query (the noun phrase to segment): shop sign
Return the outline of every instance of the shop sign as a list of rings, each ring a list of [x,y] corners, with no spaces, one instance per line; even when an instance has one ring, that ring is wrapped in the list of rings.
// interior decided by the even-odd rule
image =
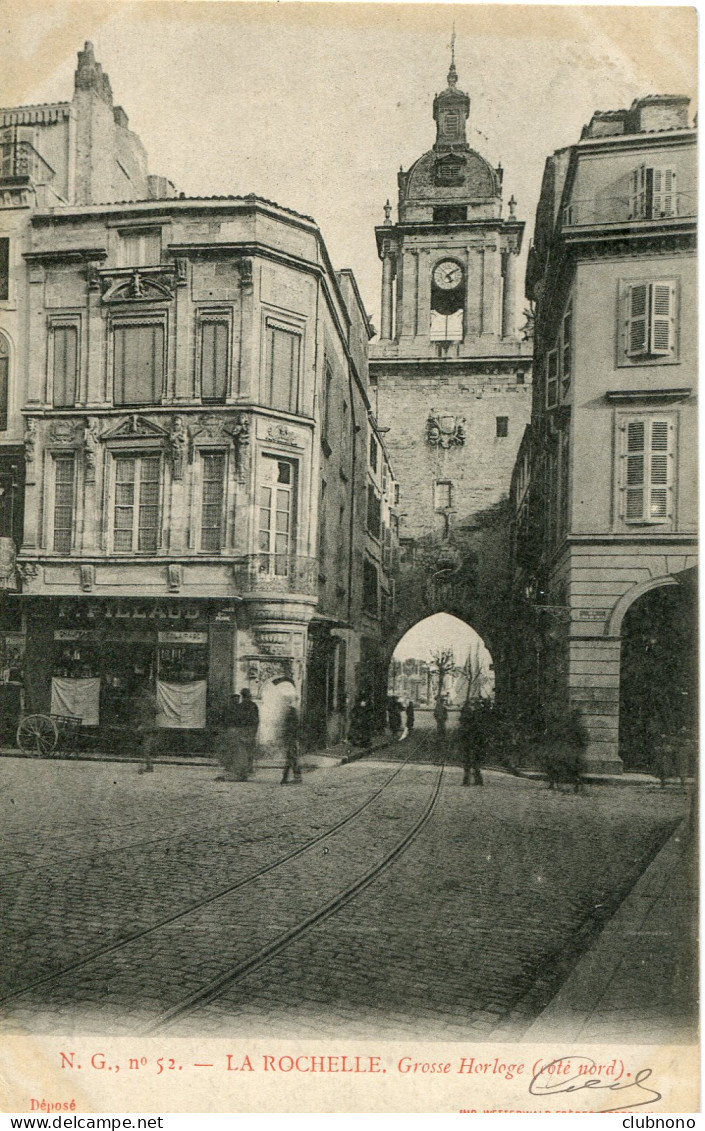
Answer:
[[[206,632],[170,631],[162,631],[158,633],[158,642],[166,644],[207,644],[208,640],[208,636]]]
[[[84,640],[90,640],[94,638],[91,630],[82,629],[68,630],[61,629],[54,632],[54,640],[72,642]]]
[[[231,623],[231,614],[224,612],[218,612],[215,617],[215,622],[219,623],[224,622]]]

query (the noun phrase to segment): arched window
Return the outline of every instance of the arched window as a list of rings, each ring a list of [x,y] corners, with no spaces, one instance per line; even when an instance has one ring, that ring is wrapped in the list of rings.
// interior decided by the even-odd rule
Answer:
[[[9,373],[10,351],[8,339],[0,332],[0,431],[6,431],[8,426]]]

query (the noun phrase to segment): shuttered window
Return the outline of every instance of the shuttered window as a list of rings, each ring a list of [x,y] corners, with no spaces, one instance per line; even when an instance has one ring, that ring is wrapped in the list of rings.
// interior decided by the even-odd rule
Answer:
[[[634,219],[660,219],[678,215],[678,202],[676,190],[676,174],[673,169],[665,167],[653,167],[642,165],[632,172],[630,179],[630,217]]]
[[[572,306],[571,302],[565,311],[562,322],[561,341],[561,368],[562,390],[564,396],[569,390],[571,382],[573,361],[572,354],[572,331],[573,327]]]
[[[546,361],[546,407],[551,408],[556,406],[558,402],[558,351],[554,349],[547,354]]]
[[[53,549],[57,552],[67,554],[71,552],[73,520],[74,490],[74,455],[69,455],[55,456],[54,465],[55,488],[54,499],[53,532]]]
[[[201,550],[207,551],[221,551],[223,544],[223,515],[225,460],[224,452],[203,454],[202,464]]]
[[[142,231],[131,231],[120,233],[119,251],[120,255],[120,265],[130,267],[158,265],[161,260],[161,230],[144,230]]]
[[[4,237],[0,239],[0,301],[8,300],[9,294],[9,238]]]
[[[140,457],[116,457],[115,462],[115,496],[113,545],[116,552],[138,551],[152,553],[157,551],[159,536],[160,457],[156,456]]]
[[[229,324],[225,321],[204,321],[201,326],[201,356],[200,363],[201,385],[201,397],[203,401],[224,403],[228,392],[229,344]]]
[[[672,516],[672,476],[674,424],[672,420],[640,417],[623,422],[622,428],[624,437],[622,485],[623,502],[622,515],[627,523],[660,523],[669,521]]]
[[[70,407],[75,406],[77,385],[78,347],[78,335],[77,326],[55,326],[52,332],[53,365],[52,384],[52,399],[54,407]]]
[[[295,413],[298,409],[300,355],[301,339],[300,334],[269,325],[267,333],[267,358],[265,378],[264,400],[267,405]]]
[[[121,405],[153,404],[161,401],[164,373],[164,327],[160,324],[117,326],[114,331],[114,404]]]
[[[630,358],[674,356],[676,341],[676,288],[674,280],[655,280],[628,285],[626,299],[626,332],[625,337],[626,353]]]

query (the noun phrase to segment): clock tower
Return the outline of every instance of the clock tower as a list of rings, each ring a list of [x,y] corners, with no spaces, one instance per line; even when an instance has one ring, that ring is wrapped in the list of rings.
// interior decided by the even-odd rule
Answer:
[[[402,622],[425,610],[407,607],[412,590],[437,609],[463,605],[462,614],[481,634],[492,619],[482,595],[487,588],[495,593],[507,560],[506,529],[500,529],[515,459],[531,410],[531,344],[517,331],[516,276],[525,223],[516,217],[513,196],[505,208],[502,195],[503,169],[495,167],[470,145],[467,134],[471,108],[470,96],[459,89],[454,56],[445,87],[432,102],[436,133],[434,145],[406,171],[399,171],[397,221],[387,201],[384,223],[376,228],[377,249],[382,263],[381,330],[371,348],[370,379],[376,388],[377,410],[401,492],[398,516],[402,555],[398,605]],[[473,563],[462,600],[443,586],[462,561],[466,576]],[[436,582],[425,584],[419,574],[425,568]]]

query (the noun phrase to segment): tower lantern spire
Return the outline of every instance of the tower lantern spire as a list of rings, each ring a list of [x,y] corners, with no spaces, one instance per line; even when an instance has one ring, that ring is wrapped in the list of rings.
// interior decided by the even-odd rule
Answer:
[[[451,61],[447,79],[448,86],[451,90],[454,89],[457,84],[458,78],[455,62],[455,41],[456,37],[455,26],[455,22],[453,22],[453,26],[450,44],[451,54]]]
[[[450,44],[451,62],[447,77],[447,87],[434,98],[433,115],[437,125],[437,135],[434,147],[437,151],[468,148],[465,130],[465,124],[470,112],[470,96],[457,88],[458,76],[455,61],[455,44],[456,36],[454,23]]]

